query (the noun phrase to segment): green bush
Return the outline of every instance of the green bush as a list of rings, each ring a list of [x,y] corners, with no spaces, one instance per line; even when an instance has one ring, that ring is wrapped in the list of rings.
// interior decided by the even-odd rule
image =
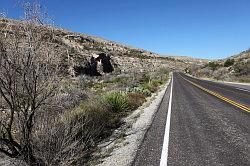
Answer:
[[[111,107],[113,112],[125,112],[130,110],[132,108],[129,105],[127,97],[125,93],[119,92],[109,92],[111,93],[106,93],[103,97],[104,102],[108,103]]]
[[[235,61],[233,60],[235,59],[227,59],[224,64],[224,67],[229,67],[233,65]]]
[[[142,89],[146,89],[152,93],[154,93],[157,89],[158,88],[154,86],[153,87],[151,83],[147,83],[140,85],[144,88]]]
[[[205,67],[209,67],[214,71],[220,67],[222,66],[218,63],[216,62],[210,62],[206,64]]]
[[[163,84],[163,81],[159,80],[151,80],[150,82],[146,83],[145,83],[141,85],[143,89],[147,89],[148,90],[152,93],[156,92],[157,91],[159,86]]]
[[[161,80],[152,80],[151,83],[152,85],[157,87],[163,84],[163,81]]]
[[[127,92],[130,93],[137,93],[142,94],[146,96],[150,96],[151,94],[151,92],[147,89],[142,88],[144,87],[135,87],[127,89]]]

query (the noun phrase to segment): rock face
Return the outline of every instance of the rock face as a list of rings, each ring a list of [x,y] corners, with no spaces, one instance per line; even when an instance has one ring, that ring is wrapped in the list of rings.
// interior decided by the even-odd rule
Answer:
[[[107,73],[132,73],[139,73],[143,72],[154,71],[160,68],[165,68],[177,70],[183,70],[187,67],[187,63],[173,58],[166,58],[154,53],[140,49],[130,47],[96,37],[77,33],[69,32],[69,31],[53,27],[47,26],[32,25],[35,33],[40,34],[44,37],[42,42],[47,43],[47,49],[54,51],[59,55],[59,59],[61,67],[61,71],[63,75],[67,75],[76,76],[84,74],[92,76],[100,76]],[[26,26],[27,23],[21,21],[6,19],[0,19],[0,29],[1,33],[5,35],[6,41],[11,39],[9,34],[14,33],[18,28]]]
[[[111,57],[106,55],[105,53],[101,53],[95,58],[92,56],[90,59],[90,61],[86,61],[85,64],[84,64],[80,66],[74,66],[74,76],[84,75],[95,76],[99,76],[103,75],[100,73],[112,73],[114,70],[114,68],[110,60],[111,60]],[[101,67],[101,68],[99,67],[100,65]]]

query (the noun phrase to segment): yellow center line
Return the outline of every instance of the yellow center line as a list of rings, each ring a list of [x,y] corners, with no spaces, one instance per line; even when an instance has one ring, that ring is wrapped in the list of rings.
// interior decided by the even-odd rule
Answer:
[[[193,85],[210,94],[222,100],[235,106],[249,113],[250,112],[250,108],[237,102],[223,96],[218,93],[215,92],[205,88],[185,78],[180,75],[183,79],[187,81]]]

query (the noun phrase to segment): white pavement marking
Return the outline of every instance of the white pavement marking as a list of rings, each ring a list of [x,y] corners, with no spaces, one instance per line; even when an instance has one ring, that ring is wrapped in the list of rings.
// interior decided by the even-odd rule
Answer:
[[[240,88],[236,88],[236,89],[247,92],[250,92],[249,90]]]
[[[171,110],[172,106],[172,99],[173,83],[173,73],[172,75],[172,81],[171,86],[170,97],[168,106],[168,110],[166,123],[165,130],[163,145],[161,156],[160,166],[167,166],[168,154],[169,139],[170,127]]]

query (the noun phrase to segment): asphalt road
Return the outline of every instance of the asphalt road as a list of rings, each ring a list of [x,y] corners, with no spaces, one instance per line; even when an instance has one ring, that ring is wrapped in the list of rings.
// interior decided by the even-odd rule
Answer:
[[[168,89],[151,126],[148,131],[138,151],[133,166],[159,166],[162,159],[167,159],[167,165],[172,166],[246,166],[250,166],[250,113],[236,106],[240,104],[248,108],[250,107],[250,92],[243,90],[248,88],[237,87],[237,85],[231,86],[227,84],[218,83],[196,79],[179,73],[173,73],[173,91],[172,96],[169,137],[166,139],[164,135],[167,116],[170,92],[170,87]],[[224,97],[233,101],[233,104],[224,101],[217,97],[202,90],[193,84],[201,86],[204,88],[217,93]],[[164,141],[168,140],[167,153],[162,154]]]
[[[231,86],[236,88],[237,89],[245,91],[249,91],[250,93],[250,83],[240,83],[226,82],[220,82],[214,81],[210,81],[208,82],[213,82],[225,85]]]

